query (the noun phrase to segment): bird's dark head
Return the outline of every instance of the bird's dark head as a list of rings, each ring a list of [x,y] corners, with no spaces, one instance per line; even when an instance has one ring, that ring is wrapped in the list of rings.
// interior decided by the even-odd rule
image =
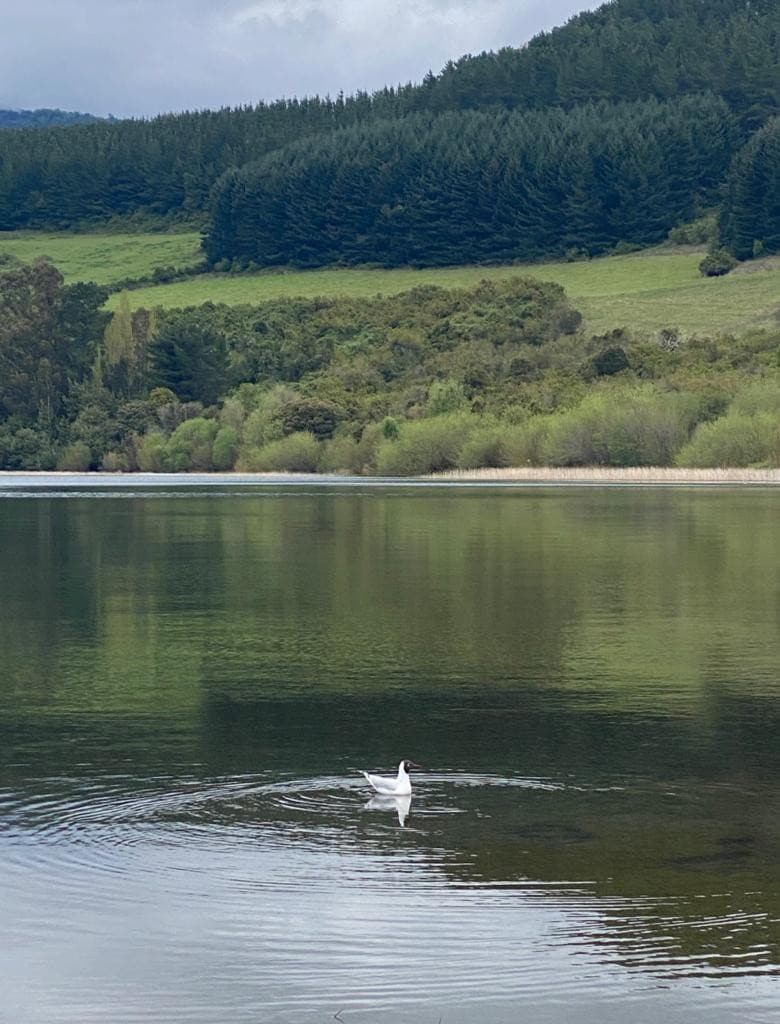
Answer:
[[[412,769],[421,769],[422,766],[410,760],[406,760],[402,763],[404,763],[404,768],[407,773]]]

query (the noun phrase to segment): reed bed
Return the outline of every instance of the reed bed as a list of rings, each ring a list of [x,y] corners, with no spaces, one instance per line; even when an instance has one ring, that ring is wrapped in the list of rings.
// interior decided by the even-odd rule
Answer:
[[[487,468],[467,470],[454,470],[428,475],[426,479],[444,479],[465,481],[504,482],[510,481],[525,482],[601,484],[671,484],[780,485],[780,469],[721,468],[617,467],[527,467]]]

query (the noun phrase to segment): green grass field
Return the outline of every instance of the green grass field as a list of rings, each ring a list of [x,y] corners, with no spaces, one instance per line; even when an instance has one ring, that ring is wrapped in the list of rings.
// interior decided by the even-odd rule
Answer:
[[[405,269],[383,270],[349,269],[263,273],[252,275],[203,275],[182,282],[141,289],[130,293],[130,305],[175,307],[198,304],[209,300],[231,304],[254,303],[285,296],[369,296],[394,293],[425,284],[435,284],[447,287],[468,287],[484,279],[530,276],[560,283],[585,317],[587,329],[596,334],[621,326],[649,333],[664,327],[676,327],[686,332],[718,333],[741,330],[771,322],[780,308],[780,265],[775,263],[751,272],[739,271],[723,278],[703,278],[697,271],[703,252],[661,248],[638,254],[597,259],[586,262],[494,267],[473,266],[418,270]]]
[[[102,285],[109,285],[122,280],[147,276],[157,267],[187,268],[201,262],[200,235],[195,232],[176,234],[85,234],[22,232],[0,232],[0,254],[9,254],[27,262],[46,255],[58,266],[67,282],[92,281]]]
[[[210,301],[232,304],[257,303],[281,297],[347,296],[368,297],[379,293],[390,294],[427,284],[464,288],[485,280],[527,275],[561,284],[585,317],[587,329],[596,334],[621,326],[649,333],[664,327],[676,327],[688,333],[736,332],[774,322],[780,310],[780,260],[768,260],[746,265],[724,278],[702,278],[697,269],[703,252],[666,246],[640,253],[581,262],[497,267],[470,266],[420,270],[335,269],[308,271],[268,271],[250,275],[199,275],[181,282],[129,291],[131,307],[182,307]],[[179,234],[47,234],[29,232],[0,235],[0,253],[7,252],[26,260],[47,254],[60,268],[68,281],[91,280],[107,284],[126,278],[143,276],[160,266],[189,267],[199,262],[199,235],[194,232]],[[116,305],[116,294],[108,304]]]

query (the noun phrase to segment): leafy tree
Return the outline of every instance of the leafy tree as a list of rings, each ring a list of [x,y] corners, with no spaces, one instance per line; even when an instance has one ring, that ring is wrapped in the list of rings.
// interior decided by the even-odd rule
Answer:
[[[156,386],[168,388],[182,401],[198,401],[206,405],[213,405],[224,391],[228,374],[226,338],[186,311],[167,318],[160,327],[151,344],[152,378]]]
[[[101,307],[106,293],[96,286],[87,284],[64,285],[62,276],[52,264],[42,260],[30,265],[21,265],[0,272],[0,420],[14,415],[27,424],[38,422],[44,430],[53,430],[55,421],[63,413],[69,395],[74,387],[89,376],[106,319]]]

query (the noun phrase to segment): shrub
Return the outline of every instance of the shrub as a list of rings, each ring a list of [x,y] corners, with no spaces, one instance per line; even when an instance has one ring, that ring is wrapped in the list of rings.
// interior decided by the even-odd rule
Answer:
[[[360,457],[360,445],[353,437],[347,435],[333,438],[323,446],[319,467],[323,472],[356,474],[362,472],[364,467]]]
[[[126,453],[118,451],[111,451],[104,454],[101,464],[101,469],[106,472],[126,472],[131,468],[129,460]]]
[[[649,390],[645,392],[635,390],[619,393],[604,391],[585,399],[579,406],[550,418],[548,435],[543,444],[541,455],[544,462],[553,465],[665,466],[671,464],[677,451],[687,441],[691,428],[697,417],[697,403],[692,396],[681,394],[666,394]]]
[[[296,395],[284,403],[280,411],[282,427],[285,434],[310,432],[320,440],[331,437],[340,421],[344,418],[344,410],[333,401]]]
[[[320,446],[312,433],[298,432],[272,442],[260,448],[246,448],[242,450],[239,464],[241,468],[251,472],[289,472],[312,473],[318,471],[321,452]]]
[[[610,376],[618,373],[630,367],[630,363],[625,351],[621,346],[611,346],[604,349],[594,357],[592,363],[594,372],[598,376]]]
[[[460,449],[457,460],[457,466],[462,469],[483,468],[498,468],[510,465],[510,461],[505,442],[505,434],[508,428],[497,424],[480,426],[469,435]]]
[[[213,464],[213,445],[219,425],[213,420],[197,417],[185,421],[178,426],[167,442],[165,456],[165,464],[172,472],[191,471],[206,471],[211,469]]]
[[[398,440],[385,440],[379,443],[376,454],[376,466],[380,475],[397,476],[419,475],[454,468],[458,465],[459,452],[480,421],[469,415],[448,415],[403,424]]]
[[[705,257],[699,264],[699,270],[702,275],[710,277],[726,275],[736,266],[738,262],[730,253],[723,249],[717,249]]]
[[[734,412],[746,415],[753,415],[763,413],[769,413],[780,417],[780,382],[773,380],[761,380],[747,386],[736,395],[728,412]]]
[[[212,450],[212,465],[215,470],[224,471],[232,469],[235,463],[239,444],[239,434],[234,426],[222,426],[218,431],[214,439]]]
[[[673,244],[682,245],[714,245],[718,239],[718,226],[715,214],[708,214],[691,222],[672,228],[669,232],[668,238]]]
[[[255,407],[248,415],[244,424],[244,440],[249,447],[259,448],[282,437],[284,432],[283,419],[283,408],[298,397],[296,392],[286,385],[280,384],[250,397]]]
[[[52,470],[56,464],[56,455],[49,437],[45,432],[26,427],[13,430],[9,424],[5,424],[0,427],[0,469],[13,470]]]
[[[166,446],[165,436],[160,431],[152,431],[139,439],[136,449],[136,456],[139,469],[144,472],[161,472],[165,470]]]
[[[543,454],[550,426],[550,416],[540,416],[534,417],[523,423],[515,425],[509,428],[504,437],[504,442],[509,466],[543,465]]]
[[[680,451],[676,460],[678,465],[688,467],[744,467],[767,464],[776,466],[780,464],[780,420],[777,416],[766,413],[751,416],[738,413],[731,413],[717,420],[700,424],[689,443]]]
[[[426,416],[433,417],[464,411],[470,404],[465,394],[462,383],[449,377],[443,380],[434,380],[430,387],[425,409]]]
[[[538,416],[521,424],[512,424],[504,422],[484,423],[473,430],[464,440],[458,456],[458,468],[464,469],[535,465],[540,464],[540,452],[547,431],[548,417]]]
[[[90,448],[84,441],[76,441],[65,448],[58,458],[56,468],[61,471],[72,471],[81,472],[89,470],[92,464],[92,453]]]

